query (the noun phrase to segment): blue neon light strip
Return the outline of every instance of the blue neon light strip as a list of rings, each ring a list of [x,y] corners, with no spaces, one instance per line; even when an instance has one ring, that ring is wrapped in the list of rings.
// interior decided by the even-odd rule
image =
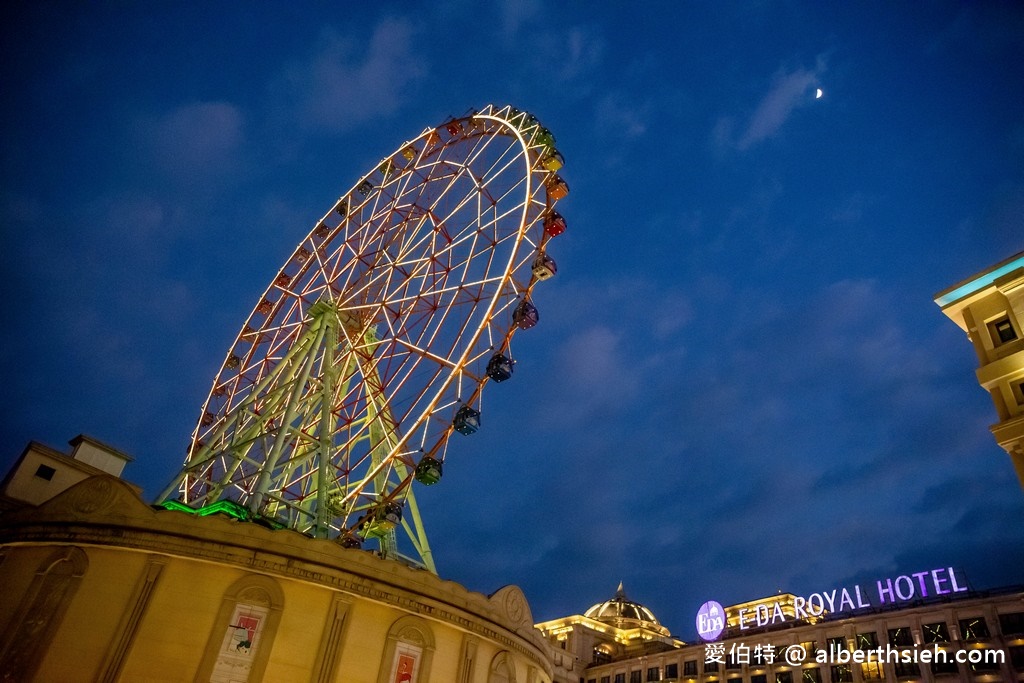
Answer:
[[[957,288],[935,300],[936,304],[942,307],[959,300],[991,284],[1000,277],[1018,268],[1024,267],[1024,255],[1021,256],[990,272]]]

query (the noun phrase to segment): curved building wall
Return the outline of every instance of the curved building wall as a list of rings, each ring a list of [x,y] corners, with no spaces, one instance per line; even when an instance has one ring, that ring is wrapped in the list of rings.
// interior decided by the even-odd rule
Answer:
[[[488,597],[426,572],[286,530],[273,530],[221,516],[200,517],[147,507],[130,486],[113,477],[95,475],[36,508],[31,506],[0,516],[0,679],[26,681],[306,681],[348,683],[551,683],[552,677],[548,646],[533,627],[531,613],[520,589],[510,585]]]

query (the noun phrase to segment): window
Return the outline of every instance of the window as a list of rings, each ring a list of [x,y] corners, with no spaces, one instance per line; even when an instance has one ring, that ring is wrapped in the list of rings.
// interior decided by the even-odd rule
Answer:
[[[261,680],[268,662],[274,639],[284,608],[284,594],[277,581],[265,576],[247,575],[237,580],[226,591],[210,632],[196,678],[206,680],[226,678],[230,675],[233,680]],[[419,666],[421,673],[425,667]]]
[[[705,661],[703,668],[704,673],[714,672],[718,672],[718,662],[714,661],[711,662]]]
[[[603,664],[611,661],[611,655],[604,650],[602,646],[594,647],[593,654],[593,664]]]
[[[639,670],[630,672],[630,683],[643,683],[642,676],[642,672]]]
[[[808,659],[813,659],[815,655],[817,648],[816,641],[807,641],[800,644],[806,654]]]
[[[944,661],[933,661],[931,664],[931,668],[933,675],[959,675],[959,668],[956,662],[951,659]]]
[[[845,639],[841,636],[837,637],[832,637],[827,639],[828,651],[831,653],[839,652],[847,649],[846,646]]]
[[[867,661],[860,664],[861,674],[861,678],[864,680],[882,680],[884,677],[884,673],[882,665],[879,661]]]
[[[38,477],[47,481],[50,481],[56,472],[54,468],[44,464],[40,464],[37,469],[34,476]]]
[[[1004,316],[987,324],[994,344],[996,346],[1007,343],[1016,339],[1017,335],[1015,330],[1008,316]]]
[[[900,628],[889,629],[888,632],[889,644],[893,646],[900,647],[913,646],[914,644],[913,638],[909,627],[898,627]]]
[[[1012,646],[1007,648],[1009,655],[1010,664],[1016,671],[1024,670],[1024,646]]]
[[[999,656],[998,651],[992,650],[982,650],[983,654],[982,661],[970,664],[971,670],[977,672],[983,672],[1000,671],[1000,665],[995,657]]]
[[[650,667],[647,671],[647,680],[648,682],[661,680],[658,667]]]
[[[856,637],[856,649],[861,650],[873,650],[878,648],[878,641],[876,632],[869,632],[867,633],[858,633]]]
[[[671,664],[666,664],[665,669],[665,679],[671,679],[678,678],[678,664],[673,663]],[[696,662],[694,660],[693,664],[696,666]]]
[[[738,661],[734,655],[731,654],[727,656],[726,661],[725,670],[734,670],[742,668],[742,664]]]
[[[835,683],[852,683],[853,679],[853,674],[849,665],[836,665],[831,667],[831,680]]]
[[[684,675],[689,676],[697,676],[697,660],[690,660],[685,662],[684,663]],[[668,667],[666,667],[666,676],[668,676]]]
[[[976,641],[988,638],[990,634],[986,623],[983,617],[973,617],[975,618],[961,619],[959,623],[962,639],[966,641]]]
[[[1011,635],[1020,635],[1024,634],[1024,612],[1001,614],[999,617],[1000,628],[1004,636]]]
[[[623,673],[618,673],[620,674],[615,674],[615,683],[625,683],[625,674]]]
[[[821,683],[821,679],[820,670],[816,667],[804,669],[802,672],[802,679],[803,683]]]
[[[936,623],[923,625],[923,632],[924,642],[929,644],[936,643],[944,643],[949,642],[949,634],[946,622],[938,622]]]
[[[610,676],[602,676],[600,680],[601,682],[602,683],[610,683]]]
[[[917,664],[910,662],[901,662],[897,661],[894,665],[894,672],[897,677],[916,677],[920,676],[920,670]]]
[[[752,675],[750,679],[750,683],[767,683],[767,676],[764,674],[759,674],[757,675]]]
[[[778,672],[775,675],[775,683],[793,683],[792,673],[788,671]]]

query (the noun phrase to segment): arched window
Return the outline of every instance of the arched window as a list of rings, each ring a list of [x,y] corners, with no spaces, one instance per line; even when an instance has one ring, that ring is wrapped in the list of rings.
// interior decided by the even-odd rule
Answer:
[[[507,651],[500,652],[492,659],[488,679],[488,683],[516,683],[516,676],[514,663]]]
[[[213,683],[262,680],[269,658],[273,642],[284,608],[284,595],[278,583],[269,577],[250,575],[240,579],[230,586],[225,593],[208,640],[196,679]]]
[[[435,647],[434,635],[428,623],[423,619],[409,615],[396,620],[388,632],[378,676],[378,683],[427,683],[430,679],[430,668]]]
[[[88,558],[80,548],[66,547],[53,552],[40,565],[28,589],[23,595],[0,643],[0,680],[31,680],[35,673],[75,594],[88,567]]]

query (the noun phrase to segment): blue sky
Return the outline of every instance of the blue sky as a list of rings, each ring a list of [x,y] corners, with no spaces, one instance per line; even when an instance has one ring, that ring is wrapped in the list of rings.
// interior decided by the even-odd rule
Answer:
[[[443,483],[419,494],[441,575],[488,593],[509,582],[524,588],[538,621],[577,612],[611,596],[619,580],[679,636],[692,636],[695,611],[707,598],[736,603],[785,589],[799,594],[942,566],[956,566],[978,588],[1024,582],[1024,498],[1009,461],[987,432],[995,411],[974,378],[975,357],[964,334],[933,304],[933,294],[1024,248],[1024,6],[1014,2],[486,3],[353,3],[22,3],[4,10],[0,65],[3,140],[0,193],[5,324],[2,351],[5,463],[13,462],[28,439],[58,446],[85,431],[136,456],[126,475],[153,496],[175,473],[217,367],[257,298],[313,223],[376,162],[425,128],[488,103],[511,104],[535,113],[556,136],[572,193],[559,206],[570,227],[551,247],[560,273],[537,293],[541,324],[516,336],[517,371],[513,381],[488,388],[484,430],[451,449]]]

